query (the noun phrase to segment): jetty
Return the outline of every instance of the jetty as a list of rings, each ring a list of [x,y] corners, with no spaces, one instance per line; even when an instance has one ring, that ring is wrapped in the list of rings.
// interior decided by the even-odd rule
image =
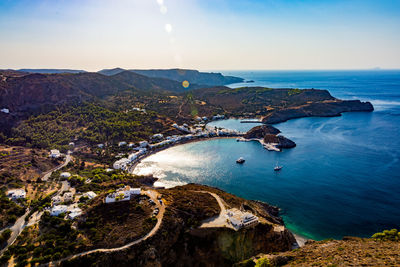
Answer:
[[[262,121],[258,120],[241,120],[240,123],[262,123]]]
[[[243,142],[256,141],[260,143],[264,148],[270,151],[274,151],[278,152],[282,151],[278,147],[279,144],[277,143],[266,143],[263,139],[259,139],[255,138],[247,139],[242,137],[237,139],[238,142]]]

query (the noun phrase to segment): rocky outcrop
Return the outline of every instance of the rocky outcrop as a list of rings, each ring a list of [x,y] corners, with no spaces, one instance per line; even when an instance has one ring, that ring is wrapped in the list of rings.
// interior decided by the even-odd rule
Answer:
[[[265,203],[245,200],[211,187],[192,184],[162,191],[167,204],[167,208],[160,228],[153,237],[128,249],[115,252],[93,254],[75,259],[70,262],[64,262],[65,266],[87,265],[116,266],[231,266],[236,262],[241,261],[261,253],[268,253],[289,251],[295,241],[294,236],[285,228],[281,219],[277,217],[278,209]],[[195,221],[205,219],[199,215],[204,213],[203,209],[209,206],[217,205],[214,198],[207,194],[199,195],[194,192],[198,190],[204,190],[216,193],[225,201],[228,207],[242,207],[257,215],[263,221],[256,226],[235,231],[229,228],[220,227],[216,228],[197,228]],[[203,203],[198,203],[195,197],[202,197]],[[180,198],[186,198],[185,202]]]
[[[340,116],[344,112],[367,111],[367,112],[375,110],[370,102],[362,102],[358,100],[350,100],[348,101],[336,100],[333,101],[326,101],[309,103],[304,105],[283,109],[279,109],[272,112],[263,118],[262,122],[264,123],[271,124],[283,122],[292,119],[304,117],[327,117]]]
[[[276,135],[280,133],[280,130],[272,126],[268,125],[260,125],[262,126],[258,126],[254,127],[247,132],[244,136],[244,138],[249,139],[257,138],[258,139],[262,138],[266,135],[269,134]]]
[[[275,143],[279,144],[276,146],[279,148],[292,148],[296,146],[296,143],[289,139],[283,136],[279,135],[268,134],[264,136],[264,142],[267,143]]]
[[[281,149],[286,148],[292,148],[296,146],[295,142],[281,135],[278,134],[280,134],[280,130],[272,126],[268,125],[260,125],[262,126],[258,126],[254,127],[247,132],[243,137],[246,139],[260,139],[264,141],[266,143],[272,143],[277,144],[276,147]]]

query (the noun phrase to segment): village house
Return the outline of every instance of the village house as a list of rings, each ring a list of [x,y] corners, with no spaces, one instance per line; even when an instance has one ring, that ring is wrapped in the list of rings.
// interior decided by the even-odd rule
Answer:
[[[69,145],[70,146],[75,146],[75,143],[74,142],[70,142]]]
[[[67,211],[69,212],[67,218],[71,220],[72,220],[81,215],[82,214],[82,210],[80,208],[76,207],[75,208],[71,208],[70,210],[70,207]]]
[[[147,142],[149,141],[140,141],[139,144],[141,148],[143,148],[147,147],[149,143]]]
[[[119,142],[118,145],[119,147],[127,145],[127,142],[123,141]]]
[[[68,178],[72,175],[68,172],[62,172],[60,175],[61,178]]]
[[[56,149],[52,149],[51,151],[50,149],[50,157],[53,158],[59,158],[61,156],[60,151]]]
[[[123,187],[125,188],[121,188],[117,190],[117,191],[106,196],[105,201],[105,203],[110,203],[122,201],[126,201],[130,200],[132,195],[140,195],[141,191],[141,188],[131,188],[128,186]]]
[[[239,229],[245,227],[250,227],[258,224],[259,220],[257,216],[253,215],[252,213],[246,212],[241,211],[235,208],[229,210],[227,210],[227,214],[228,220],[234,228]]]
[[[124,170],[129,162],[129,159],[127,158],[124,158],[120,159],[114,162],[113,167],[115,169],[120,169]]]
[[[84,192],[83,196],[89,198],[87,199],[92,199],[96,197],[98,195],[92,191],[90,191],[85,193]]]
[[[8,108],[2,108],[0,111],[4,113],[9,114],[9,112],[10,112]]]
[[[97,144],[97,147],[100,148],[104,148],[104,144]]]
[[[7,196],[11,199],[15,200],[18,199],[22,199],[26,198],[26,193],[24,189],[15,189],[7,191]]]
[[[56,205],[62,202],[62,198],[61,197],[57,195],[57,196],[52,197],[52,204],[55,205]]]
[[[50,215],[53,216],[58,216],[63,213],[66,213],[68,208],[66,205],[56,205],[52,207],[50,211]]]
[[[163,139],[163,134],[159,133],[160,134],[154,134],[152,137],[153,140],[156,140]]]

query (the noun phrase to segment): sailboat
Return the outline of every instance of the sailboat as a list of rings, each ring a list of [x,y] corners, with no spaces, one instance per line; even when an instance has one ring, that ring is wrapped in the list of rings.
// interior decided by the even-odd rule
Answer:
[[[235,161],[237,162],[235,163],[243,164],[245,161],[246,160],[242,157],[241,157]]]
[[[283,167],[284,166],[279,166],[277,162],[274,168],[274,171],[280,171]]]

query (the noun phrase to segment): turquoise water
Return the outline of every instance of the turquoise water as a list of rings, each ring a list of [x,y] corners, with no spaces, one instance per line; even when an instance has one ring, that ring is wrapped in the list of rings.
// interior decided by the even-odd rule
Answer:
[[[296,71],[291,77],[290,72],[276,73],[265,72],[255,75],[247,72],[240,75],[236,73],[228,73],[255,80],[258,85],[271,86],[266,81],[269,74],[274,84],[279,83],[282,88],[294,83],[292,87],[307,88],[323,88],[321,83],[331,84],[330,92],[336,97],[369,99],[375,102],[376,111],[369,113],[347,113],[340,117],[328,118],[305,118],[293,120],[275,125],[285,135],[297,143],[297,147],[279,153],[266,151],[258,142],[237,142],[233,139],[216,139],[177,146],[151,156],[143,161],[136,170],[137,173],[151,173],[160,178],[160,183],[169,186],[193,182],[214,186],[246,198],[264,201],[280,207],[286,224],[292,231],[314,239],[340,238],[346,235],[367,236],[386,228],[400,228],[400,72],[384,72],[380,75],[363,72],[339,73],[303,73],[303,81]],[[214,125],[232,129],[247,130],[256,124],[242,124],[237,120],[214,121]],[[277,160],[284,167],[280,173],[272,171]],[[239,165],[234,162],[240,155],[246,159],[245,164]],[[302,81],[297,84],[288,77]]]

